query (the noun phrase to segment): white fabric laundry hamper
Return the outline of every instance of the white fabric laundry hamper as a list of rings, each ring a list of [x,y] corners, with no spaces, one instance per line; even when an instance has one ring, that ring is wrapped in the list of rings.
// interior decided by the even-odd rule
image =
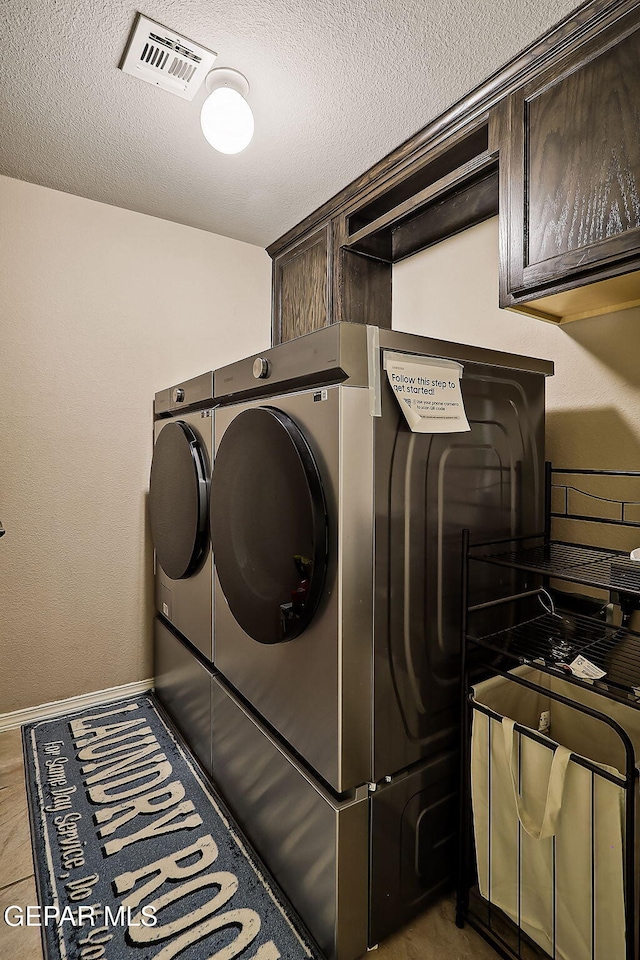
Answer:
[[[596,763],[602,772],[612,774],[624,782],[626,758],[621,739],[609,726],[549,697],[550,690],[611,716],[629,734],[637,755],[640,744],[640,711],[530,667],[522,667],[512,672],[542,689],[533,690],[500,675],[474,686],[472,699],[471,788],[479,890],[482,897],[500,909],[552,957],[564,960],[625,960],[624,850],[625,828],[625,787],[579,765],[579,756]],[[549,723],[543,736],[537,731]]]

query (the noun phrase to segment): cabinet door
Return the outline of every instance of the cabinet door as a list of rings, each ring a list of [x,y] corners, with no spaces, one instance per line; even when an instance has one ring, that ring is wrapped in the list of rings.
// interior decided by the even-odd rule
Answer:
[[[636,8],[512,95],[499,109],[496,126],[501,168],[501,307],[640,269],[640,8]]]
[[[278,344],[326,326],[330,322],[331,270],[331,222],[327,224],[285,252],[275,258],[273,268],[273,344]]]

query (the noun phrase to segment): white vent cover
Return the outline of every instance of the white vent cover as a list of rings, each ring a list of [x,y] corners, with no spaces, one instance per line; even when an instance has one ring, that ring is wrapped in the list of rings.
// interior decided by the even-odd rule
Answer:
[[[137,20],[130,36],[126,53],[121,67],[124,72],[160,87],[187,100],[192,100],[215,61],[217,54],[197,44],[138,13]]]

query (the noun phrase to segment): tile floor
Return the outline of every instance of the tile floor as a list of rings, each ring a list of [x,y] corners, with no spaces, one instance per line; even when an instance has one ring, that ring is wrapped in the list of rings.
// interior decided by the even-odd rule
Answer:
[[[0,734],[0,957],[4,960],[41,960],[42,954],[39,927],[11,927],[4,923],[4,912],[7,906],[15,904],[21,906],[37,903],[31,848],[20,729]]]
[[[10,927],[4,923],[3,916],[6,907],[13,904],[24,906],[37,903],[32,861],[20,730],[14,730],[0,735],[0,960],[43,960],[38,927]],[[376,952],[370,954],[371,960],[496,960],[497,954],[471,929],[460,930],[454,925],[454,901],[449,898],[435,905],[411,924],[381,944]]]

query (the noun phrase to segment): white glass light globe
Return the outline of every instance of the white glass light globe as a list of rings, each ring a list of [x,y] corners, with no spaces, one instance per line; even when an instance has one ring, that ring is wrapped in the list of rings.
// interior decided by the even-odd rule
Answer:
[[[254,119],[250,106],[240,93],[230,87],[222,86],[213,90],[204,102],[201,113],[201,123],[202,131],[206,139],[213,148],[225,154],[235,154],[241,152],[251,141],[254,130]]]

